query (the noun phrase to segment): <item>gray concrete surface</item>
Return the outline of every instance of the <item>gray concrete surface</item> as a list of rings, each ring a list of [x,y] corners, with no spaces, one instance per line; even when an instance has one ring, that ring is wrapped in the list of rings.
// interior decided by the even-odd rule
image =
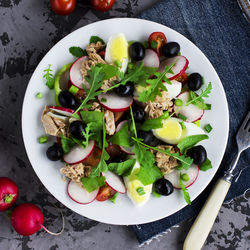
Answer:
[[[20,197],[18,203],[25,202],[31,202],[39,205],[45,213],[46,223],[50,230],[57,230],[61,222],[55,210],[51,204],[55,204],[62,208],[66,220],[65,231],[60,237],[54,237],[42,231],[30,237],[21,237],[14,232],[7,217],[4,213],[0,213],[0,249],[49,249],[53,250],[58,249],[140,249],[134,233],[124,226],[113,226],[96,222],[80,216],[74,213],[54,199],[40,182],[30,164],[24,149],[21,132],[21,108],[26,87],[33,71],[38,63],[44,55],[58,40],[79,27],[98,20],[113,17],[134,16],[157,1],[149,0],[121,0],[116,3],[112,11],[105,13],[100,13],[92,10],[87,1],[79,1],[76,11],[71,15],[67,17],[56,16],[49,8],[49,1],[15,0],[0,0],[0,109],[1,113],[0,124],[0,176],[8,176],[16,181],[20,189]],[[230,249],[245,250],[250,249],[250,228],[249,223],[250,203],[249,196],[238,198],[222,208],[205,246],[203,250],[224,249]],[[180,250],[191,223],[190,221],[171,229],[171,231],[159,238],[152,241],[150,245],[141,246],[141,249],[165,249]]]

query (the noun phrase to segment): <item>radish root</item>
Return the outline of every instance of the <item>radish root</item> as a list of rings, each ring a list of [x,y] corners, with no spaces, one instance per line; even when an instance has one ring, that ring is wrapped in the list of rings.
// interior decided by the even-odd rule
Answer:
[[[64,216],[60,208],[59,208],[53,204],[54,207],[58,210],[59,210],[60,213],[62,218],[62,228],[59,232],[55,233],[50,231],[43,225],[40,226],[48,233],[52,235],[57,236],[61,234],[62,233],[63,233],[65,227],[65,223]]]

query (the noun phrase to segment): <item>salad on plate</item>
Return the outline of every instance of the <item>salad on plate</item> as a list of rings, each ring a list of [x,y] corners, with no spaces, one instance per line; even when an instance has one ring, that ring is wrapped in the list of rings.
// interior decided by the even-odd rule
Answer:
[[[55,103],[49,103],[44,107],[41,118],[46,135],[39,138],[40,144],[48,141],[48,135],[55,138],[54,143],[47,148],[46,155],[51,161],[61,161],[63,166],[60,170],[64,180],[68,181],[67,192],[72,201],[82,204],[87,204],[95,200],[100,201],[110,200],[113,204],[120,195],[127,195],[135,205],[140,206],[146,203],[151,195],[164,199],[173,193],[174,189],[184,194],[185,201],[190,205],[191,201],[187,188],[193,184],[198,177],[199,171],[208,171],[212,166],[205,148],[201,145],[197,145],[200,141],[209,139],[208,133],[213,129],[210,123],[201,128],[200,122],[205,111],[211,110],[211,105],[205,102],[212,89],[211,83],[206,84],[202,76],[196,72],[187,73],[189,61],[181,52],[180,45],[176,42],[167,42],[166,36],[161,32],[153,32],[146,41],[127,41],[125,35],[121,33],[111,36],[107,43],[97,36],[90,37],[90,42],[85,48],[77,47],[69,47],[69,52],[75,57],[74,61],[62,67],[60,71],[54,76],[50,65],[44,72],[45,83],[55,94]],[[42,93],[38,93],[36,98],[42,98]]]

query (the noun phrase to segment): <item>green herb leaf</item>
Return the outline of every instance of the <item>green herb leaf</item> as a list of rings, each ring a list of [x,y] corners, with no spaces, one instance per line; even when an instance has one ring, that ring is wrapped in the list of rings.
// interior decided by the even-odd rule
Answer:
[[[108,165],[108,169],[113,172],[120,176],[125,175],[129,175],[134,166],[136,162],[136,159],[129,159],[125,161],[120,163],[109,163]]]
[[[158,45],[158,43],[154,40],[152,40],[151,44],[151,48],[156,49]]]
[[[75,144],[75,143],[72,139],[65,137],[62,133],[61,135],[61,140],[62,148],[65,154],[69,153]]]
[[[212,89],[212,85],[210,81],[207,87],[204,91],[202,90],[201,94],[197,95],[197,94],[191,91],[189,92],[191,92],[190,96],[191,100],[186,103],[186,106],[192,103],[193,104],[194,104],[198,101],[199,102],[204,102],[203,97],[209,97],[209,93],[210,94]]]
[[[103,79],[103,80],[107,80],[115,76],[119,76],[120,72],[118,68],[115,66],[107,64],[97,64],[98,67],[101,67],[101,69],[100,73],[104,73],[105,75]]]
[[[103,124],[104,114],[103,112],[95,111],[80,111],[80,113],[82,120],[86,123],[88,123],[93,122],[94,124],[92,126],[92,131],[98,131],[102,130]]]
[[[116,200],[118,196],[118,192],[116,192],[113,196],[108,199],[113,203],[115,203]]]
[[[94,177],[82,177],[81,180],[82,183],[85,188],[88,192],[91,192],[105,185],[105,177],[103,176],[98,176]]]
[[[200,109],[207,110],[211,110],[211,104],[207,104],[203,102],[205,101],[201,98],[200,100],[197,99],[191,103]],[[194,93],[196,92],[190,91],[189,94],[191,100],[194,100],[197,96],[198,98],[198,94]]]
[[[86,52],[80,47],[72,46],[74,47],[70,47],[69,50],[69,52],[74,56],[79,58],[80,57],[86,55]]]
[[[105,42],[103,41],[104,40],[97,36],[91,36],[90,39],[89,43],[91,44],[92,43],[97,43],[99,41],[103,44],[105,44]]]
[[[45,74],[44,73],[43,78],[45,78],[46,82],[46,86],[47,85],[49,89],[53,89],[54,87],[54,78],[52,72],[51,65],[50,63],[48,69],[46,69],[44,70]]]
[[[188,136],[180,140],[180,141],[177,145],[177,146],[180,150],[181,153],[184,153],[184,151],[192,147],[196,144],[201,141],[209,138],[209,136],[204,134],[200,134],[202,135],[194,135]]]
[[[184,196],[184,198],[187,204],[191,205],[190,195],[189,194],[186,188],[181,179],[180,177],[180,186]]]
[[[84,147],[87,147],[89,142],[90,137],[95,134],[93,133],[91,133],[93,127],[94,128],[95,128],[95,124],[94,122],[90,122],[89,124],[88,122],[85,128],[85,132],[84,130],[82,133],[84,137],[84,140],[81,142]]]
[[[128,122],[127,122],[125,123],[124,123],[121,129],[112,136],[109,140],[112,144],[114,144],[126,147],[130,147],[131,145],[130,135],[129,130]]]
[[[157,72],[154,75],[157,77],[154,79],[149,79],[145,81],[150,85],[150,87],[146,89],[146,90],[139,94],[139,101],[141,102],[154,101],[157,95],[158,96],[162,97],[161,91],[167,91],[167,89],[165,85],[163,84],[163,80],[166,82],[170,82],[171,85],[171,82],[165,76],[169,71],[175,64],[175,62],[168,67],[166,67],[165,71],[161,73]]]
[[[169,114],[167,110],[165,113],[164,111],[164,114],[157,118],[153,119],[149,119],[144,122],[140,128],[140,130],[147,131],[151,131],[149,130],[161,128],[163,127],[162,121],[168,118],[169,116]]]
[[[212,168],[212,166],[211,161],[207,158],[205,162],[203,164],[199,165],[199,169],[202,171],[207,171],[207,170]]]

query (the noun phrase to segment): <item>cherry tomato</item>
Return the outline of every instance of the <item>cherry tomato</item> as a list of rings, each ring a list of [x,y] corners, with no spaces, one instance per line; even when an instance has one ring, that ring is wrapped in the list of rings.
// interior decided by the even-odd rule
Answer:
[[[159,32],[154,32],[149,36],[148,40],[150,47],[154,50],[160,55],[161,55],[161,50],[163,45],[167,43],[167,39],[165,35],[163,34],[165,33]]]
[[[76,6],[76,0],[50,0],[50,2],[52,9],[56,14],[61,15],[68,15],[73,12]]]
[[[96,198],[96,200],[100,201],[104,201],[112,197],[116,192],[117,191],[114,191],[111,187],[107,186],[103,186],[105,187],[101,187],[99,190],[99,192]]]
[[[97,10],[102,12],[109,11],[111,9],[115,2],[115,0],[91,0],[91,5]]]

